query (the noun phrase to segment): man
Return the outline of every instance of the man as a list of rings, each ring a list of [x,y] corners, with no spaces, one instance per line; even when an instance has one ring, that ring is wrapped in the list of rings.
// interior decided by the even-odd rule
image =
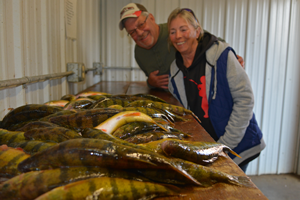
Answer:
[[[121,31],[124,27],[131,37],[132,37],[136,44],[135,49],[135,57],[136,61],[145,74],[148,78],[147,83],[150,88],[158,88],[168,90],[168,80],[170,65],[175,58],[175,48],[168,43],[168,28],[166,23],[158,25],[155,21],[154,16],[150,13],[148,13],[146,8],[142,5],[137,3],[130,3],[121,9],[120,16],[119,27]],[[242,58],[238,56],[241,64],[243,67],[244,63]]]

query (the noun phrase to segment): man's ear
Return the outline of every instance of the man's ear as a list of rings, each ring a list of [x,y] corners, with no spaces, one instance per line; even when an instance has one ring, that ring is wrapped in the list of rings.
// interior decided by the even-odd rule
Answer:
[[[155,22],[155,18],[150,12],[148,18]]]

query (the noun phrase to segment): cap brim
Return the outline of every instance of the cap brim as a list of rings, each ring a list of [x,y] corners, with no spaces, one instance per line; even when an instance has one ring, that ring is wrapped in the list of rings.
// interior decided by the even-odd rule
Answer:
[[[121,31],[124,27],[124,25],[122,21],[127,18],[136,18],[140,16],[142,12],[143,11],[138,10],[140,11],[135,11],[134,13],[128,14],[122,17],[119,22],[119,28]]]

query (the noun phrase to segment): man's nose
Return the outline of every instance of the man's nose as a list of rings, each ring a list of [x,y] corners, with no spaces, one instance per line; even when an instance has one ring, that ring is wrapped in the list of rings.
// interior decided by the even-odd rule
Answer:
[[[144,31],[145,30],[136,29],[137,35],[142,35]]]

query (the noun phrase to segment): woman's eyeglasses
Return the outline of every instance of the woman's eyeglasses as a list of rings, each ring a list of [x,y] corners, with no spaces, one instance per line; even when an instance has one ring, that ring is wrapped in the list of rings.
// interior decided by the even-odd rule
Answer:
[[[199,23],[194,13],[191,9],[187,8],[184,8],[180,9],[180,12],[184,11],[188,11],[189,12],[194,16],[195,20]]]
[[[133,30],[129,32],[128,31],[128,36],[131,35],[131,37],[135,37],[137,34],[137,30],[136,32],[137,29],[142,30],[145,28],[147,19],[149,15],[150,14],[148,14],[144,22],[136,26],[138,27]]]

